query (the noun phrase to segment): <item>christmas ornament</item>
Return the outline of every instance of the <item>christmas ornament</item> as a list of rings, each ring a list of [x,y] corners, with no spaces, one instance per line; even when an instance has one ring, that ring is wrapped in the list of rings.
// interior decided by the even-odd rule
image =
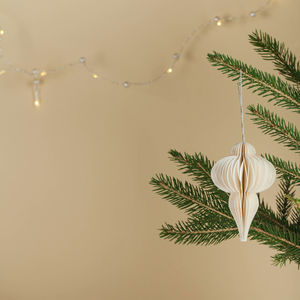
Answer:
[[[241,112],[242,142],[237,144],[232,148],[231,153],[232,155],[219,160],[213,167],[211,171],[211,177],[215,185],[220,189],[226,192],[230,193],[229,200],[229,207],[231,212],[238,227],[239,235],[241,241],[247,241],[248,232],[253,219],[257,211],[259,204],[257,193],[261,192],[269,188],[274,183],[276,176],[276,171],[273,165],[265,159],[257,155],[254,147],[245,141],[243,113],[242,96],[242,73],[240,73],[239,89],[239,93]]]

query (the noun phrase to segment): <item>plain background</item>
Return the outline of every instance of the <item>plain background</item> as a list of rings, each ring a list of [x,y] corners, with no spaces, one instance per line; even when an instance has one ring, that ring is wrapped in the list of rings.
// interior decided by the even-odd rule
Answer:
[[[0,121],[0,300],[7,300],[197,300],[232,299],[298,300],[300,295],[299,272],[295,264],[281,269],[271,265],[272,250],[253,241],[241,244],[237,238],[213,247],[179,246],[158,237],[158,229],[165,221],[170,223],[186,218],[184,214],[152,192],[149,180],[155,173],[162,172],[185,179],[169,160],[167,152],[173,148],[191,153],[200,151],[213,160],[226,156],[234,144],[240,141],[240,119],[236,85],[209,65],[205,55],[215,49],[269,71],[273,64],[264,62],[249,45],[247,35],[257,28],[268,32],[284,42],[299,56],[299,18],[300,2],[295,0],[276,1],[264,14],[251,19],[247,18],[219,27],[211,26],[195,39],[179,62],[173,74],[151,86],[123,88],[93,78],[80,67],[47,77],[42,86],[42,107],[37,111],[32,104],[31,80],[21,74],[8,73],[0,79],[1,98]],[[5,39],[1,44],[7,57],[18,65],[28,69],[60,66],[64,62],[76,61],[80,56],[86,56],[91,65],[118,80],[147,80],[168,67],[171,57],[188,33],[200,24],[216,16],[244,15],[261,5],[263,1],[205,0],[165,1],[127,0],[62,0],[40,1],[2,0],[0,4],[0,21],[6,32]],[[271,152],[285,159],[298,160],[296,156],[260,132],[246,116],[246,139],[256,147],[258,153]],[[265,104],[265,100],[244,90],[244,105],[260,103]],[[262,196],[274,207],[278,182]],[[276,107],[278,113],[299,125],[297,116]]]

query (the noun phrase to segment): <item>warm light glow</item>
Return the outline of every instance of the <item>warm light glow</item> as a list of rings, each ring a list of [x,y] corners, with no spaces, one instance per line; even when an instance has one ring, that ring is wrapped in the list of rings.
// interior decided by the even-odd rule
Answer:
[[[0,35],[4,35],[4,33],[5,33],[3,29],[0,29]]]
[[[46,71],[42,71],[40,74],[40,76],[44,77],[45,75],[46,77],[47,73]]]
[[[216,22],[217,26],[221,26],[222,24],[222,20],[219,20]]]
[[[99,76],[97,74],[93,74],[93,78],[97,79]]]
[[[174,69],[171,68],[167,69],[167,73],[169,73],[169,74],[173,72],[173,70]]]
[[[40,107],[40,101],[37,99],[35,99],[33,104],[34,104],[35,107]]]
[[[4,70],[0,70],[0,76],[6,73],[6,71]]]

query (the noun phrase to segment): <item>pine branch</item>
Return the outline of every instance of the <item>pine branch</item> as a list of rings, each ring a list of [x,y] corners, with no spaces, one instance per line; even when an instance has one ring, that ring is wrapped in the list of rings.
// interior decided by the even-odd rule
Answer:
[[[193,219],[197,219],[199,224],[196,230],[187,230],[177,226],[175,232],[171,231],[169,226],[166,233],[166,226],[162,230],[161,236],[171,239],[176,239],[180,236],[184,236],[184,243],[195,243],[199,241],[204,244],[206,235],[200,237],[196,234],[202,234],[197,231],[205,230],[216,229],[214,226],[218,226],[217,229],[228,228],[235,228],[236,226],[228,208],[226,201],[215,200],[211,195],[200,188],[193,186],[187,182],[183,183],[180,180],[159,174],[150,181],[156,192],[161,195],[172,204],[188,213]],[[253,220],[254,231],[259,232],[259,241],[267,244],[272,239],[276,238],[276,234],[278,244],[276,249],[284,251],[285,247],[294,246],[297,248],[299,246],[293,244],[294,240],[290,241],[289,238],[296,234],[284,225],[275,214],[265,206],[259,208],[258,216]],[[213,243],[213,237],[216,237],[216,243],[223,237],[215,234],[209,236],[207,243]]]
[[[282,178],[285,176],[290,176],[292,180],[293,185],[298,186],[300,185],[300,167],[295,163],[288,161],[287,162],[281,159],[269,154],[265,154],[264,157],[273,164],[276,169],[277,173],[280,177],[278,178]]]
[[[268,134],[275,138],[275,141],[281,143],[285,146],[299,153],[300,153],[300,134],[298,130],[295,125],[289,122],[287,124],[284,119],[279,117],[278,115],[259,105],[255,106],[250,104],[247,109],[251,112],[247,114],[252,115],[252,119],[265,134]]]
[[[208,60],[222,72],[235,81],[239,79],[240,73],[240,69],[243,73],[243,85],[254,92],[264,97],[269,97],[268,102],[272,102],[276,105],[284,107],[300,113],[300,91],[286,82],[282,81],[280,78],[265,72],[259,70],[229,56],[215,52],[212,54],[208,54]]]
[[[267,246],[280,252],[282,258],[285,257],[285,258],[295,262],[295,263],[299,264],[300,258],[300,250],[299,237],[299,233],[292,234],[288,232],[274,228],[270,228],[268,224],[261,224],[260,228],[254,226],[250,227],[249,236],[252,240],[255,240],[262,244]]]
[[[267,203],[264,202],[264,200],[260,200],[260,202],[258,210],[256,215],[254,219],[254,222],[258,224],[264,223],[268,223],[271,226],[277,226],[283,230],[288,231],[295,232],[287,223],[287,222],[276,215],[276,214]]]
[[[177,244],[193,244],[200,245],[198,244],[206,245],[217,244],[223,241],[235,237],[238,233],[236,226],[226,226],[221,223],[206,223],[201,222],[201,219],[194,218],[190,218],[186,221],[180,221],[174,225],[166,224],[161,227],[160,237],[166,239],[173,241]],[[275,230],[264,225],[265,228],[261,228],[252,226],[249,232],[249,237],[258,241],[261,243],[269,246],[284,253],[290,259],[298,263],[300,254],[299,236],[295,234],[289,234],[279,229]]]
[[[181,209],[185,211],[188,215],[203,217],[208,215],[216,220],[216,218],[220,219],[224,222],[228,222],[228,220],[233,220],[230,213],[227,202],[223,200],[216,199],[213,194],[205,191],[201,187],[196,187],[187,182],[184,183],[177,179],[161,174],[151,179],[150,184],[154,186],[154,191],[172,204]]]
[[[278,211],[278,215],[281,220],[284,220],[288,222],[288,218],[289,218],[292,207],[292,202],[288,199],[287,195],[293,197],[295,192],[294,191],[294,187],[291,180],[290,176],[284,176],[281,180],[279,185],[280,189],[280,191],[276,198],[277,207]]]
[[[296,198],[291,197],[293,196],[287,195],[287,198],[294,203],[299,210],[300,210],[300,199]]]
[[[195,153],[194,155],[190,155],[186,153],[182,154],[176,150],[170,150],[169,152],[171,161],[175,162],[180,166],[179,169],[181,171],[185,174],[187,174],[191,176],[193,180],[201,184],[201,187],[206,190],[217,195],[222,199],[228,201],[228,194],[217,188],[214,184],[212,180],[210,175],[212,167],[215,162],[212,162],[205,156],[200,153],[199,154]]]
[[[298,253],[290,253],[286,252],[288,253],[279,253],[273,256],[273,264],[274,266],[278,266],[282,267],[286,265],[288,263],[292,263],[293,261],[299,265],[300,265],[300,260],[298,255],[296,254]]]
[[[285,47],[284,43],[281,43],[266,33],[261,32],[257,30],[248,36],[251,44],[255,46],[255,50],[266,60],[272,60],[277,70],[288,80],[298,84],[300,83],[300,63],[296,60],[296,56],[288,49]]]
[[[180,221],[174,225],[166,224],[161,227],[160,232],[160,238],[168,239],[175,242],[175,244],[196,244],[209,245],[221,243],[225,240],[235,237],[238,233],[237,228],[234,223],[233,227],[226,227],[220,223],[211,223],[207,224],[202,222],[204,221],[197,219],[191,219],[191,218],[184,222]]]

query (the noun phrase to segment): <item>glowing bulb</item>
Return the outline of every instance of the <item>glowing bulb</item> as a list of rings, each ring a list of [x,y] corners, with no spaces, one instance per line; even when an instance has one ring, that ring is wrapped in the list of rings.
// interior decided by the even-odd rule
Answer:
[[[6,70],[0,70],[0,76],[6,73]]]
[[[39,99],[35,99],[33,103],[35,107],[40,107],[41,103],[40,103]]]
[[[92,76],[93,76],[93,78],[97,79],[99,76],[98,75],[94,73]]]
[[[45,77],[47,74],[47,72],[46,71],[42,71],[40,74],[41,77]]]
[[[213,19],[217,26],[221,26],[222,25],[222,21],[220,17],[217,16]]]
[[[0,29],[0,35],[3,36],[5,32],[4,31],[3,29]]]
[[[167,74],[168,72],[169,74],[173,72],[173,69],[172,68],[168,68],[167,70]]]

